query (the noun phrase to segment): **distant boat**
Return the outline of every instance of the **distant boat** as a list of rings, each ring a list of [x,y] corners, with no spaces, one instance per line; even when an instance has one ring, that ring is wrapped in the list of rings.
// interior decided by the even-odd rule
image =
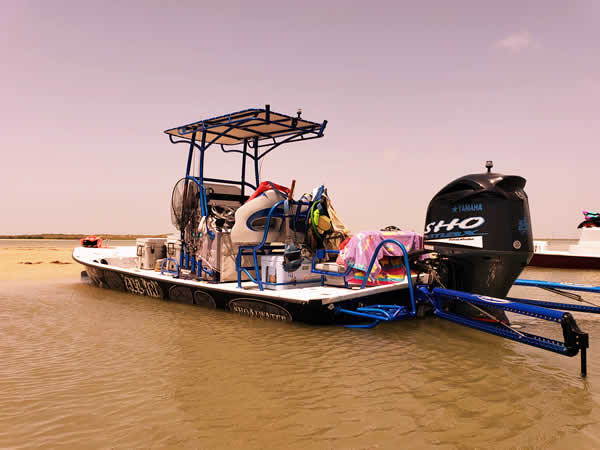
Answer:
[[[564,251],[550,250],[547,241],[534,241],[534,255],[529,264],[530,266],[560,268],[589,269],[600,269],[600,214],[591,212],[584,211],[585,220],[577,227],[581,229],[580,239],[577,244],[569,246],[569,251]]]
[[[97,237],[94,235],[90,235],[86,237],[81,239],[80,242],[82,247],[93,248],[98,248],[102,247],[102,239],[101,237]]]

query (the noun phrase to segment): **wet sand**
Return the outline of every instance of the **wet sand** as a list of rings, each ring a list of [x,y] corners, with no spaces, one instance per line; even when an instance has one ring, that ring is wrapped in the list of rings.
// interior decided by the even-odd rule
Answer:
[[[72,248],[49,247],[45,248],[22,246],[23,247],[5,248],[0,248],[0,280],[54,280],[62,278],[72,278],[78,276],[82,270],[82,266],[76,263],[71,256],[72,252]]]

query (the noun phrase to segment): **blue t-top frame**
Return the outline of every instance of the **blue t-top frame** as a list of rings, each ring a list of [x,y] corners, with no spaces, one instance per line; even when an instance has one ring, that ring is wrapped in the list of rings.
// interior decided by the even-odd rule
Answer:
[[[252,189],[256,189],[260,183],[259,166],[259,161],[276,148],[282,144],[319,138],[323,136],[324,130],[327,124],[326,119],[321,123],[311,122],[301,118],[299,112],[297,117],[290,116],[271,111],[270,104],[261,109],[248,109],[220,116],[165,130],[172,144],[185,143],[189,144],[189,150],[186,169],[186,178],[190,176],[191,166],[195,149],[199,150],[200,154],[198,172],[198,177],[194,177],[200,186],[201,195],[204,196],[203,184],[205,181],[237,185],[241,186],[241,195],[244,196],[246,186]],[[204,176],[204,153],[213,144],[219,145],[223,153],[240,153],[242,157],[241,180],[234,180],[208,178]],[[246,166],[248,159],[254,161],[255,185],[247,181]]]

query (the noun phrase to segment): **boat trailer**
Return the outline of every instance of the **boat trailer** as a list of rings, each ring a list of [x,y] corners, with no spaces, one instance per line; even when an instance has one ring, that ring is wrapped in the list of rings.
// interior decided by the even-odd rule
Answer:
[[[409,283],[410,306],[380,304],[360,307],[353,310],[331,305],[336,313],[365,319],[368,323],[345,325],[350,328],[372,328],[383,322],[411,319],[422,316],[424,310],[429,310],[436,316],[475,329],[538,348],[571,357],[581,354],[581,377],[587,376],[587,349],[589,345],[589,335],[582,331],[569,311],[600,314],[600,307],[592,304],[582,305],[508,297],[504,299],[475,294],[436,286],[436,277],[430,273],[424,278],[422,273],[417,276],[417,282],[413,285]],[[500,310],[560,324],[563,336],[563,341],[525,332],[518,329],[488,313],[489,309]],[[600,286],[521,279],[517,279],[513,285],[545,289],[581,302],[586,302],[578,295],[569,291],[600,293]],[[488,317],[484,319],[471,317],[455,312],[456,303],[471,306]],[[386,240],[380,244],[397,245],[402,249],[404,262],[407,273],[411,273],[408,253],[402,243],[392,240]],[[365,274],[365,282],[369,277],[372,267],[372,263]]]

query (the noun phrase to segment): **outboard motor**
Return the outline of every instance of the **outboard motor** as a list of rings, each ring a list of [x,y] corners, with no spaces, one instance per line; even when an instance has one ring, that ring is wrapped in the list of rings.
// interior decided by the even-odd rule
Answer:
[[[450,183],[435,195],[428,206],[424,235],[425,248],[435,250],[440,256],[439,277],[447,288],[501,298],[505,297],[516,279],[533,256],[533,243],[528,198],[524,190],[526,180],[519,176],[508,176],[491,172],[492,162],[486,161],[487,173],[466,175]]]

